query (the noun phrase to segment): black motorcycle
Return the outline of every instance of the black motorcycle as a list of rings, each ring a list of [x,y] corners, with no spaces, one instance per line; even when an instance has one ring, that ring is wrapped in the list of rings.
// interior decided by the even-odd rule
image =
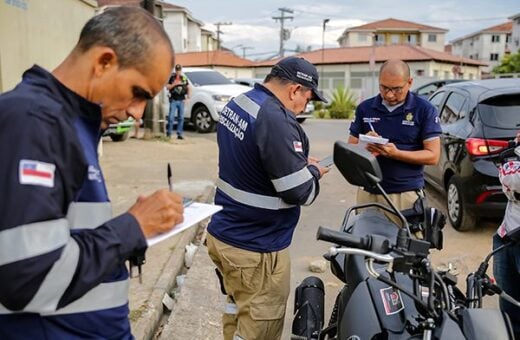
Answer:
[[[482,309],[482,296],[498,294],[517,303],[501,291],[486,274],[488,263],[493,253],[487,257],[476,272],[469,275],[467,281],[467,291],[464,295],[456,286],[457,278],[448,271],[438,271],[433,268],[429,259],[430,248],[442,249],[442,229],[445,223],[444,215],[433,208],[427,208],[424,197],[419,198],[412,209],[398,211],[380,185],[382,175],[376,158],[360,146],[336,142],[334,149],[334,163],[348,182],[357,186],[377,188],[389,205],[374,203],[353,206],[347,210],[340,231],[319,227],[317,239],[337,244],[324,256],[330,262],[332,271],[345,285],[338,294],[328,325],[324,326],[324,284],[318,277],[307,277],[295,290],[295,313],[292,328],[292,339],[335,339],[339,340],[390,339],[513,339],[511,325],[508,317],[499,310]],[[397,215],[402,223],[400,228],[386,217],[381,210]]]

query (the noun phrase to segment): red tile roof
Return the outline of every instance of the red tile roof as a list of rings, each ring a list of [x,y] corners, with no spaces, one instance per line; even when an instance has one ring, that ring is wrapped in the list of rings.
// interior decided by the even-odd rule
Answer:
[[[512,21],[509,21],[504,23],[487,28],[467,35],[457,38],[451,41],[452,43],[456,42],[476,36],[480,34],[487,33],[505,33],[512,32],[512,27],[513,25]]]
[[[416,61],[433,61],[457,64],[463,63],[468,65],[479,66],[486,66],[487,64],[483,62],[471,59],[458,57],[446,52],[442,52],[411,45],[387,45],[389,46],[350,47],[326,49],[322,51],[321,49],[315,51],[302,53],[297,55],[304,58],[315,65],[326,64],[344,64],[367,63],[373,51],[375,52],[375,62],[383,62],[389,59],[400,59],[407,62]],[[279,59],[255,63],[255,66],[273,66]]]
[[[386,30],[384,29],[395,30],[399,29],[408,30],[431,31],[442,31],[447,32],[447,29],[440,28],[416,23],[392,18],[382,20],[373,22],[364,25],[348,28],[345,31],[345,32],[361,30]]]
[[[242,58],[234,54],[228,52],[220,51],[208,51],[206,52],[199,52],[177,53],[175,55],[175,62],[187,67],[199,67],[218,66],[241,67],[249,67],[253,66],[253,62],[247,59]]]
[[[512,21],[510,21],[504,23],[487,28],[481,31],[482,32],[511,32],[513,27],[513,25]]]
[[[162,1],[159,1],[159,2],[165,10],[166,9],[171,9],[182,10],[186,10],[186,8],[181,6],[176,5]]]

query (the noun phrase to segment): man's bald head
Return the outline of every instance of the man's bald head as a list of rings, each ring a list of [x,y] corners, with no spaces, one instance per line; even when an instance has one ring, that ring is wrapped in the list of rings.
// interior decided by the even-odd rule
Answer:
[[[382,65],[380,69],[380,74],[379,76],[381,80],[383,73],[387,75],[394,76],[400,76],[404,81],[408,81],[410,78],[410,69],[408,65],[401,60],[392,59],[387,61]]]

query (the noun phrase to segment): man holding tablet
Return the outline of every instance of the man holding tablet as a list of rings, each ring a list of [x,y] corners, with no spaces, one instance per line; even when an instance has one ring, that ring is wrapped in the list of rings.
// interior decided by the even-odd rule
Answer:
[[[355,118],[350,127],[349,143],[356,144],[361,142],[366,144],[366,149],[376,155],[383,174],[382,186],[396,206],[401,210],[411,208],[419,195],[423,195],[424,181],[423,169],[425,165],[433,165],[438,162],[440,154],[440,140],[441,128],[439,122],[437,110],[426,100],[409,91],[413,81],[410,75],[409,65],[400,60],[388,60],[381,67],[379,77],[379,94],[362,102],[356,109]],[[359,188],[357,198],[358,204],[372,202],[386,203],[383,196],[366,188]],[[391,219],[398,221],[392,214]],[[373,137],[382,137],[374,141]]]

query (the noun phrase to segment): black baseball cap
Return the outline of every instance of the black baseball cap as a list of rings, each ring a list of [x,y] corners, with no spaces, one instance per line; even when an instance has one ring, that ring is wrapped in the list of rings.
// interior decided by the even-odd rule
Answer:
[[[318,89],[318,84],[319,76],[315,66],[303,58],[291,56],[281,60],[275,65],[273,67],[270,73],[271,75],[290,80],[311,89],[313,94],[313,99],[327,103],[327,101],[323,95]]]

